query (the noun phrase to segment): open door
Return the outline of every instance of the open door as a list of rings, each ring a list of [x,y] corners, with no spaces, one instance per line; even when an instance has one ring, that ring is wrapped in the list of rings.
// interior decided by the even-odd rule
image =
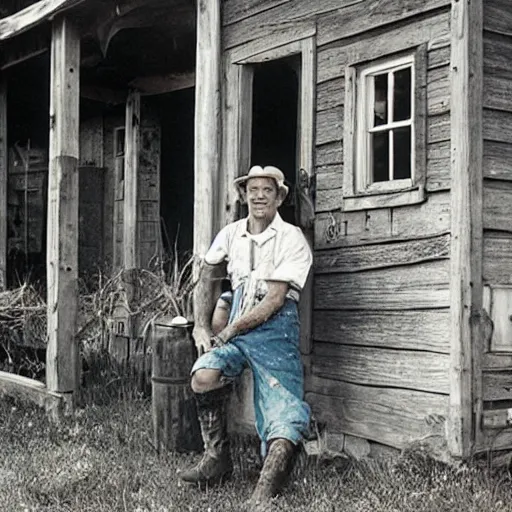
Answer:
[[[313,211],[310,189],[313,172],[313,152],[315,77],[314,73],[315,39],[310,37],[275,47],[251,56],[238,55],[234,52],[226,55],[226,86],[225,95],[223,160],[224,180],[222,187],[226,197],[225,210],[220,212],[221,224],[235,220],[241,213],[232,184],[236,177],[247,172],[251,165],[275,165],[281,168],[290,187],[290,193],[280,212],[285,220],[301,227],[312,246],[313,238]],[[311,351],[312,281],[311,275],[301,295],[301,352],[307,356]]]

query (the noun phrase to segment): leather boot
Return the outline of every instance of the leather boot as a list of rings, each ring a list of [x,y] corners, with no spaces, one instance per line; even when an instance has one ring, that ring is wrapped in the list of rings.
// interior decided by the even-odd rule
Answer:
[[[203,456],[197,465],[178,474],[182,480],[191,483],[207,484],[212,485],[230,477],[232,472],[232,464],[229,445],[227,438],[226,417],[225,405],[231,388],[221,388],[221,389],[195,394],[198,415],[204,446]]]
[[[270,501],[279,491],[285,483],[291,469],[291,465],[295,448],[294,444],[290,440],[280,438],[272,441],[262,469],[257,484],[249,502],[249,510],[254,511],[261,511],[265,510]]]

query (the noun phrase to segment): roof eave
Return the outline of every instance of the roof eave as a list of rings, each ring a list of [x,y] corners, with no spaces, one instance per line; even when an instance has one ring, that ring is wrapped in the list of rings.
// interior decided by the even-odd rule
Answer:
[[[16,13],[1,19],[0,20],[0,42],[16,36],[30,29],[39,24],[52,18],[57,14],[76,6],[87,0],[41,0]]]

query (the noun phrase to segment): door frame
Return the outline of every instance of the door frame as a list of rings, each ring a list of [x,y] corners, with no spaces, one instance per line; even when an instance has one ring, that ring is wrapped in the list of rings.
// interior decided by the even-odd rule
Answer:
[[[300,55],[299,102],[299,115],[297,131],[298,141],[297,169],[304,169],[311,179],[314,173],[315,100],[316,96],[316,28],[312,25],[305,28],[300,34],[288,32],[275,37],[271,36],[251,42],[224,53],[223,112],[224,137],[223,142],[221,180],[219,184],[223,200],[219,202],[222,210],[218,212],[219,228],[236,219],[237,205],[237,195],[233,185],[234,178],[248,171],[251,157],[253,80],[254,72],[254,65],[296,55]],[[313,280],[312,271],[302,292],[300,306],[301,330],[300,348],[303,355],[309,355],[312,349],[311,330],[312,330]],[[313,229],[303,232],[313,249]]]

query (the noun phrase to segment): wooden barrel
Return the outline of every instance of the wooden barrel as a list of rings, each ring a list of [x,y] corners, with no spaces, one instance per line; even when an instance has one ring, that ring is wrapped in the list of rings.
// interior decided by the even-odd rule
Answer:
[[[196,358],[196,351],[191,334],[192,327],[190,324],[177,326],[171,325],[171,319],[166,317],[155,323],[152,336],[152,409],[154,433],[154,446],[158,451],[167,450],[180,452],[197,451],[202,451],[202,442],[194,397],[190,385],[190,371]]]

